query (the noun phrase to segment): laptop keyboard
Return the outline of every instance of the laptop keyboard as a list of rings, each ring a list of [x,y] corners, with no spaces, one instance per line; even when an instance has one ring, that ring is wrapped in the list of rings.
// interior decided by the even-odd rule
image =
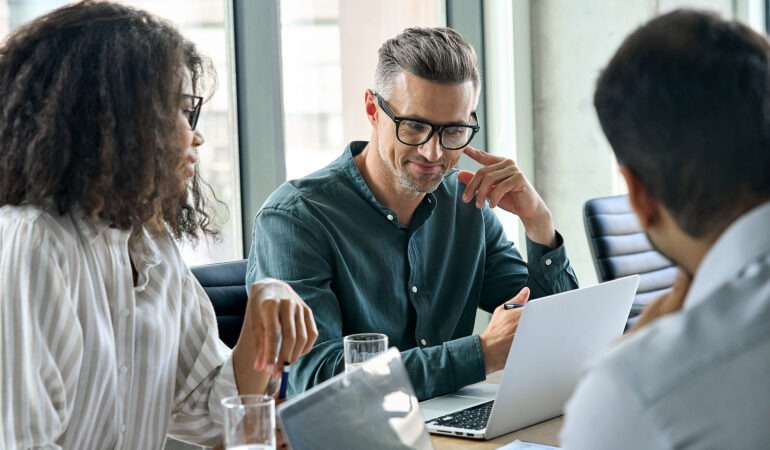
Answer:
[[[480,430],[486,428],[494,401],[491,401],[454,413],[442,416],[428,422],[434,425],[473,430]]]

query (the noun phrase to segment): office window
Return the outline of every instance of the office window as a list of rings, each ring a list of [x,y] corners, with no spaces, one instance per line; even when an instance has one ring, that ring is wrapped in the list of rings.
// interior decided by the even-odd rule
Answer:
[[[364,91],[370,86],[377,59],[377,50],[383,42],[409,26],[437,26],[445,24],[444,1],[426,0],[416,2],[409,0],[281,0],[281,36],[287,179],[301,177],[324,166],[341,154],[344,147],[350,140],[369,140],[370,126],[364,113],[363,105]]]
[[[193,248],[186,244],[180,247],[186,262],[191,265],[242,258],[242,242],[237,137],[232,76],[232,26],[230,2],[225,0],[126,0],[121,2],[140,8],[174,22],[183,34],[197,44],[202,53],[211,58],[217,72],[218,88],[212,97],[203,107],[198,126],[207,141],[199,150],[199,166],[205,180],[209,182],[218,198],[225,204],[226,209],[212,202],[215,219],[222,232],[222,241],[217,243],[201,240],[197,247]],[[62,0],[0,0],[0,38],[19,25],[31,19],[70,2]]]

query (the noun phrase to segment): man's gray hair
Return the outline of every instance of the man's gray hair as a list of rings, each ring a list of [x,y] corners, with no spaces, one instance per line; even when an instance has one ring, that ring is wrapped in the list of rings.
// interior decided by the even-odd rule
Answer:
[[[378,51],[379,56],[373,84],[374,91],[386,100],[390,99],[394,78],[402,72],[411,74],[423,79],[444,84],[458,84],[468,81],[472,81],[477,99],[480,89],[480,78],[476,54],[470,43],[460,33],[450,28],[442,27],[430,28],[412,27],[406,29],[395,37],[386,41]]]

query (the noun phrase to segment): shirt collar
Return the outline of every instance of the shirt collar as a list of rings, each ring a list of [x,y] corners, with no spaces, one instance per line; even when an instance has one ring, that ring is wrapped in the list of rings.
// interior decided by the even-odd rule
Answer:
[[[138,275],[137,288],[142,290],[149,282],[148,270],[160,263],[160,251],[150,230],[143,226],[134,231],[133,229],[125,230],[110,227],[101,220],[94,220],[89,217],[79,208],[74,208],[70,215],[77,227],[91,245],[102,236],[106,241],[121,244],[127,241],[127,248],[129,255],[135,266]]]
[[[135,266],[137,274],[136,290],[143,290],[147,285],[149,281],[149,270],[161,263],[160,252],[151,231],[144,226],[135,232],[131,233],[128,243],[129,254]]]
[[[376,199],[361,175],[355,163],[354,158],[360,154],[365,148],[368,142],[362,141],[352,141],[346,148],[342,156],[340,161],[342,169],[352,182],[361,195],[374,205],[380,209],[386,214],[391,213],[388,209],[383,207]]]
[[[770,235],[767,231],[767,226],[770,221],[770,201],[755,208],[739,218],[726,229],[706,254],[697,270],[685,301],[685,308],[692,307],[704,299],[712,292],[724,284],[737,278],[741,271],[752,261],[770,252]]]
[[[107,224],[97,218],[93,219],[87,216],[81,208],[75,206],[69,214],[81,234],[88,240],[89,244],[93,245],[97,238],[103,233],[108,232],[109,228]],[[125,230],[126,236],[128,236],[129,232]]]
[[[363,197],[379,211],[381,215],[396,226],[403,228],[397,220],[391,220],[389,217],[397,218],[396,213],[378,202],[363,178],[353,159],[362,152],[368,143],[365,141],[352,141],[346,148],[344,153],[341,158],[340,162],[342,169],[350,179],[357,190]],[[436,206],[436,196],[432,193],[427,193],[421,202],[420,207],[425,207],[428,211],[427,215],[422,219],[412,223],[410,228],[415,229],[432,213]]]

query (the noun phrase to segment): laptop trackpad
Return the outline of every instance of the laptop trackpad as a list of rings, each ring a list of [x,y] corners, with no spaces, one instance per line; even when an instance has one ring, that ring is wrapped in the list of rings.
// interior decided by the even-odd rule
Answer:
[[[419,403],[420,409],[425,420],[428,421],[452,412],[462,410],[495,399],[499,385],[488,383],[482,383],[464,388],[452,394],[427,400]]]
[[[487,401],[495,399],[499,388],[499,384],[493,383],[480,383],[478,384],[470,385],[456,392],[451,395],[457,396],[472,397],[476,397]]]

